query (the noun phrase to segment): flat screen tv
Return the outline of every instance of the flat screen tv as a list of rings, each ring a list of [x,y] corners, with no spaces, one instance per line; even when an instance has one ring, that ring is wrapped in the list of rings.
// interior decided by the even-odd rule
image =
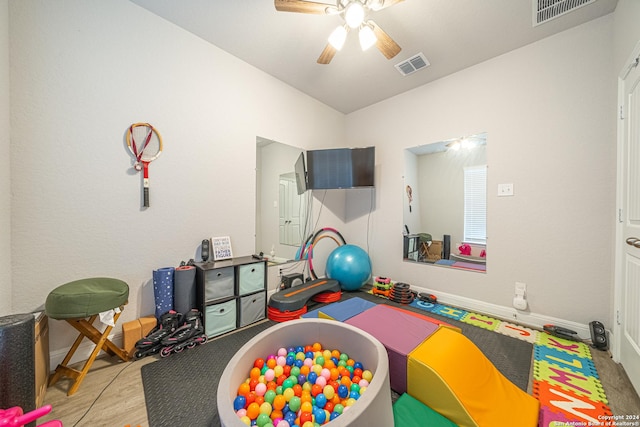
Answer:
[[[304,152],[301,152],[295,164],[294,170],[296,182],[297,190],[297,194],[300,195],[307,191],[307,175],[305,165]]]
[[[374,187],[375,147],[351,149],[347,148],[316,150],[308,150],[307,155],[307,185],[309,189],[343,189],[365,187]]]

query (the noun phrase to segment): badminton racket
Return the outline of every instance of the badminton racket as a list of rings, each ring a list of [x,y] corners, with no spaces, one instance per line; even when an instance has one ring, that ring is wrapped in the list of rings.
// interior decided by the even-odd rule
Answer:
[[[126,141],[129,148],[135,159],[133,167],[138,171],[143,170],[143,207],[149,207],[149,164],[160,156],[163,149],[163,145],[161,135],[153,126],[148,123],[134,123],[128,128],[126,136]]]

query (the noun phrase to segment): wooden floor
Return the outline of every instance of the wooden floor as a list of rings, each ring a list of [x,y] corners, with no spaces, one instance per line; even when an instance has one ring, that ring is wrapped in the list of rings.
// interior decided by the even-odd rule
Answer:
[[[65,395],[71,381],[64,378],[48,389],[44,402],[53,406],[52,413],[38,420],[38,425],[47,420],[59,419],[65,427],[77,426],[144,427],[149,426],[141,377],[141,367],[148,363],[154,362],[157,358],[151,357],[132,362],[122,362],[117,357],[97,359],[81,385],[77,393],[69,397]],[[609,353],[592,349],[592,355],[611,408],[615,415],[640,415],[640,399],[632,387],[622,367],[611,360]],[[185,396],[176,396],[177,399]]]

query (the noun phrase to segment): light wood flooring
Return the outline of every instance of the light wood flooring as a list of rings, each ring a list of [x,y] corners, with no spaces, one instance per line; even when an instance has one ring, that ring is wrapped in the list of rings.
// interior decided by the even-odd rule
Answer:
[[[77,426],[144,427],[149,426],[148,422],[141,375],[141,366],[156,361],[158,357],[150,357],[132,362],[122,362],[116,357],[97,359],[77,392],[72,396],[67,397],[66,393],[71,381],[63,377],[56,385],[49,388],[45,397],[45,404],[51,404],[54,408],[49,415],[39,419],[37,423],[40,424],[47,420],[58,419],[67,427]],[[613,362],[608,353],[592,349],[592,355],[611,408],[615,415],[640,415],[640,399],[633,388],[621,366]],[[185,396],[176,396],[177,399]]]

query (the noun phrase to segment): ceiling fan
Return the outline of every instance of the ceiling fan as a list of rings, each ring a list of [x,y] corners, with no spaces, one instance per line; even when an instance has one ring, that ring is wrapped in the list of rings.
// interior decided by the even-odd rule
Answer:
[[[352,29],[358,29],[360,44],[364,51],[375,44],[380,51],[387,59],[391,59],[401,51],[401,47],[372,20],[366,18],[369,12],[379,11],[404,0],[336,0],[336,5],[302,0],[274,0],[276,11],[315,14],[340,15],[345,22],[336,28],[329,37],[329,41],[317,60],[318,64],[329,64],[338,50],[344,45],[348,32]]]

